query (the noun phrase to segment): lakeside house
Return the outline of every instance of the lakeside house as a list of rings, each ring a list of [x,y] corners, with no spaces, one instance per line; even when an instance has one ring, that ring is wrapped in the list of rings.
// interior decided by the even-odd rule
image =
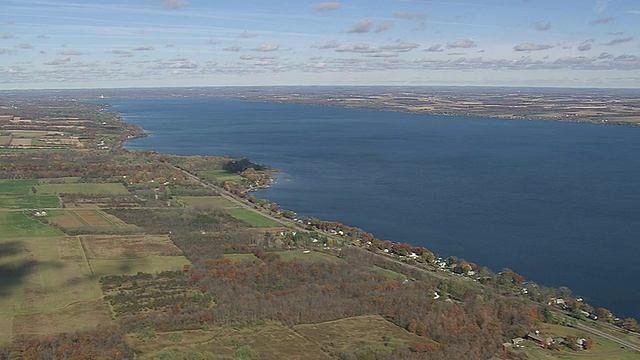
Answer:
[[[551,345],[554,341],[553,338],[540,336],[539,334],[533,333],[529,333],[526,337],[527,339],[531,340],[539,345],[543,347],[547,347]]]

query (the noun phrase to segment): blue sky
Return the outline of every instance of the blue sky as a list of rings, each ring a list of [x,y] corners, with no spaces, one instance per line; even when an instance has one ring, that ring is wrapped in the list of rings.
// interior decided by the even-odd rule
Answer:
[[[330,2],[291,0],[114,0],[107,1],[0,0],[0,89],[51,88],[262,85],[428,85],[595,87],[640,87],[640,1],[634,0],[361,0]]]

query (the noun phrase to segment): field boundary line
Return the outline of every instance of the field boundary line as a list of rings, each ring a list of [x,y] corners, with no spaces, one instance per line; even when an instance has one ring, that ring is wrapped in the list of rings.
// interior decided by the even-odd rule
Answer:
[[[86,247],[83,241],[81,236],[77,236],[78,241],[79,241],[82,253],[82,256],[89,268],[91,275],[95,275],[95,273],[89,259],[87,252]]]
[[[77,219],[84,225],[87,227],[91,227],[91,225],[81,216],[74,211],[73,210],[68,212]]]

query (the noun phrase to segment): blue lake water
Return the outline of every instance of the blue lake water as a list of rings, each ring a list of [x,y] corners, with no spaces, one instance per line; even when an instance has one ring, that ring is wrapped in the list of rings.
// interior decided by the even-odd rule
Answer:
[[[184,99],[112,100],[113,110],[121,113],[125,121],[144,127],[152,136],[127,142],[127,147],[185,155],[225,155],[250,159],[284,171],[273,187],[258,194],[304,216],[337,221],[369,231],[379,238],[425,246],[444,257],[455,255],[496,271],[509,268],[538,283],[554,287],[567,286],[595,306],[607,307],[620,317],[632,316],[640,319],[640,280],[638,276],[640,249],[640,129],[617,126],[554,122],[434,116],[289,104],[249,102],[231,99],[192,98]]]

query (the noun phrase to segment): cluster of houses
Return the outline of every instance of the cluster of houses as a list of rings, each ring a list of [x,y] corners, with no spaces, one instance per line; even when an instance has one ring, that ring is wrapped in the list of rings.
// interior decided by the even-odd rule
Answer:
[[[553,345],[563,345],[575,349],[586,349],[587,339],[583,337],[580,337],[575,340],[576,344],[570,344],[567,339],[561,337],[553,338],[548,336],[544,336],[540,334],[540,332],[536,330],[535,332],[529,333],[524,337],[518,337],[514,338],[509,342],[503,343],[502,348],[505,350],[512,348],[521,348],[525,347],[525,343],[527,340],[532,342],[539,346],[545,348],[549,347]]]

